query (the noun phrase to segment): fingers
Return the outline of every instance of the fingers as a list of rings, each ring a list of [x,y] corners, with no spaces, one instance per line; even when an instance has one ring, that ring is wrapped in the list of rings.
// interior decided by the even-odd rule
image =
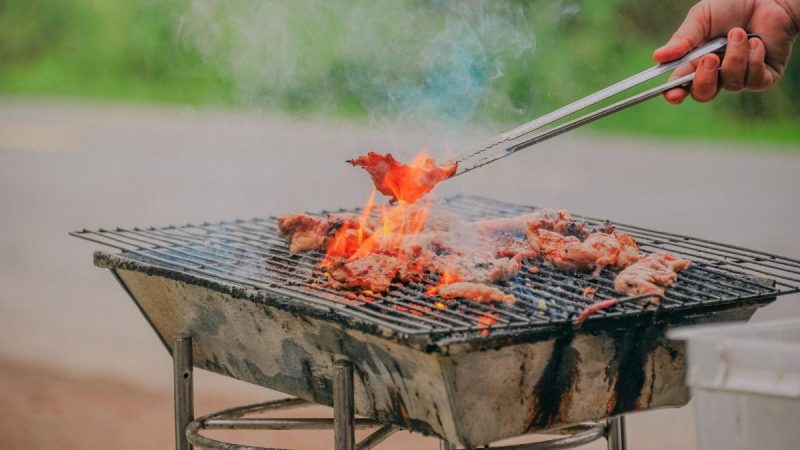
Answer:
[[[677,59],[683,56],[708,38],[707,33],[711,25],[706,2],[701,2],[692,7],[689,11],[686,18],[667,44],[654,51],[653,57],[656,62],[661,63]]]
[[[741,28],[734,28],[728,32],[728,41],[721,67],[721,76],[722,87],[733,92],[738,92],[744,89],[747,74],[749,53],[747,33]]]
[[[690,90],[692,98],[698,102],[706,102],[711,100],[717,95],[718,89],[718,70],[720,66],[720,60],[718,56],[714,54],[709,54],[701,58],[695,73],[695,77],[692,83]]]
[[[749,90],[758,91],[766,89],[776,82],[777,77],[770,67],[768,67],[765,61],[766,51],[763,42],[758,38],[751,38],[748,42],[748,52],[746,86]]]
[[[664,97],[669,103],[676,104],[682,103],[689,94],[689,89],[678,87],[665,92]],[[669,81],[682,77],[691,73],[695,72],[697,64],[694,61],[677,68],[669,78]]]

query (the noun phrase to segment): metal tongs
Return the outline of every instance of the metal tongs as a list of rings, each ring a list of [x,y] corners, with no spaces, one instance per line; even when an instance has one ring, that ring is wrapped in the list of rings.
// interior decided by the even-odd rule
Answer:
[[[458,163],[458,168],[453,176],[459,175],[490,163],[541,142],[657,96],[670,89],[689,85],[694,79],[694,73],[675,79],[569,121],[545,130],[541,129],[572,114],[587,108],[620,93],[712,52],[723,50],[727,44],[727,37],[718,37],[693,50],[682,58],[657,65],[527,123],[490,139],[457,155],[449,163]]]

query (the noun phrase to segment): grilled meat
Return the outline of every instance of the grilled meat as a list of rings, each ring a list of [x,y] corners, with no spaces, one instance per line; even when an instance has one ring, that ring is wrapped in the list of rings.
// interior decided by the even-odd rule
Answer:
[[[514,217],[478,220],[473,224],[476,229],[482,233],[487,234],[509,233],[520,234],[532,232],[541,229],[552,231],[562,234],[575,236],[583,240],[590,232],[584,224],[572,218],[567,211],[544,208]]]
[[[658,252],[646,256],[630,266],[617,275],[614,284],[615,289],[619,292],[633,296],[647,294],[655,294],[664,295],[664,290],[658,286],[671,287],[677,279],[677,272],[689,268],[690,262],[664,252]]]
[[[392,197],[393,201],[399,200],[408,203],[414,203],[430,191],[440,182],[453,176],[457,168],[456,164],[449,166],[438,166],[434,160],[422,154],[411,165],[401,164],[390,154],[381,154],[371,152],[346,162],[364,168],[370,175],[377,190],[385,195]]]
[[[529,246],[524,236],[525,235],[519,236],[512,234],[503,233],[495,239],[494,247],[496,248],[496,256],[513,258],[519,255],[522,258],[533,258],[537,256],[537,252]]]
[[[323,248],[326,241],[324,221],[318,218],[303,214],[293,214],[278,218],[278,230],[281,235],[286,237],[290,243],[290,253],[299,253],[305,251]]]
[[[482,303],[497,302],[512,304],[516,301],[513,295],[505,293],[497,287],[471,282],[456,282],[454,283],[440,286],[437,291],[439,296],[446,299],[464,298]]]
[[[517,217],[463,222],[451,214],[439,211],[430,214],[426,205],[402,205],[386,210],[380,218],[372,216],[332,215],[324,219],[303,214],[287,215],[278,220],[279,232],[290,240],[290,251],[294,253],[314,249],[327,249],[325,264],[331,286],[346,289],[361,289],[378,293],[388,291],[394,283],[421,282],[426,271],[443,275],[442,285],[430,288],[429,293],[448,298],[464,298],[480,302],[491,301],[510,302],[514,298],[490,284],[509,280],[520,272],[522,259],[539,257],[562,270],[599,272],[605,267],[622,271],[615,280],[615,289],[623,294],[636,295],[651,293],[663,295],[663,287],[673,285],[677,271],[685,269],[689,262],[662,252],[643,257],[636,242],[630,235],[615,230],[613,225],[607,222],[592,230],[562,210],[541,209]],[[397,163],[389,156],[370,154],[362,158],[377,158],[392,167]]]
[[[327,219],[323,219],[305,214],[299,213],[279,217],[277,221],[279,233],[290,241],[290,253],[296,253],[325,248],[327,243],[337,232],[343,228],[357,229],[361,226],[356,217],[345,215],[330,215]]]
[[[400,252],[394,255],[374,253],[348,261],[340,261],[328,270],[333,285],[337,287],[358,288],[378,293],[387,291],[393,282],[406,283],[419,281],[424,270],[419,252],[413,253]]]
[[[521,255],[510,258],[505,257],[495,259],[493,254],[476,252],[467,254],[455,254],[444,256],[431,256],[429,266],[432,271],[441,274],[447,272],[463,281],[489,284],[499,281],[506,281],[517,275],[521,269]]]
[[[573,235],[565,235],[544,229],[539,229],[534,231],[528,230],[528,242],[531,248],[541,253],[544,259],[565,270],[587,271],[594,270],[598,271],[608,266],[621,269],[636,262],[641,257],[638,246],[633,238],[621,232],[608,233],[596,232],[588,235],[583,242]]]

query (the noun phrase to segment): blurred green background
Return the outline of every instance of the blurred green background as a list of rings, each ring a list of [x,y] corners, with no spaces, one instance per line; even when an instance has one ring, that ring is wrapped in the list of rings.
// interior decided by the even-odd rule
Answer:
[[[288,81],[275,82],[243,83],[241,72],[215,60],[220,54],[237,52],[242,36],[236,37],[238,23],[221,13],[204,24],[215,41],[212,52],[201,45],[204,31],[196,26],[187,33],[181,26],[201,8],[207,8],[215,2],[135,0],[0,0],[0,95],[107,99],[116,101],[283,110],[294,115],[331,114],[356,120],[364,119],[374,105],[365,100],[363,92],[354,92],[352,73],[368,72],[371,65],[380,64],[380,50],[369,59],[342,53],[334,43],[343,41],[350,31],[363,25],[348,15],[336,14],[330,5],[320,10],[308,2],[272,2],[268,7],[281,9],[282,37],[303,44],[292,48],[298,64]],[[502,75],[493,78],[470,120],[518,124],[652,65],[651,51],[666,40],[680,22],[692,1],[631,0],[539,1],[506,1],[519,8],[519,28],[533,36],[536,47],[504,61]],[[678,108],[660,101],[652,101],[592,125],[595,130],[679,138],[700,138],[759,141],[768,144],[800,142],[800,107],[800,62],[796,55],[779,87],[763,94],[723,94],[715,103],[701,105],[690,101]],[[378,21],[378,32],[386,32],[395,47],[413,52],[427,36],[424,31],[442,24],[449,2],[435,1],[393,1],[367,11]],[[407,40],[392,32],[393,16],[405,10],[413,9],[418,27]],[[262,38],[257,34],[247,37],[253,41]],[[251,77],[259,77],[259,71],[249,71]],[[399,53],[387,52],[386,59]]]

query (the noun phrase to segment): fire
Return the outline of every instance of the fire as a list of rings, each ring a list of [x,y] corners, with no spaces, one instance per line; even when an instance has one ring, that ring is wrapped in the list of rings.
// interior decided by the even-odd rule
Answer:
[[[433,285],[429,286],[425,293],[429,296],[436,296],[440,287],[446,285],[462,281],[462,279],[455,273],[448,269],[445,269],[441,276],[437,285]]]
[[[439,166],[423,149],[409,165],[401,164],[390,154],[383,155],[372,152],[349,161],[353,165],[362,167],[369,172],[377,190],[386,195],[392,197],[392,201],[398,201],[412,204],[416,202],[433,189],[436,184],[453,176],[457,169],[457,164],[446,166]]]
[[[431,165],[438,168],[423,150],[410,165],[398,165],[390,155],[386,155],[396,164],[386,172],[383,184],[372,191],[358,220],[342,225],[327,245],[326,254],[321,265],[324,269],[340,261],[351,261],[376,253],[396,255],[412,250],[416,244],[418,236],[423,232],[430,210],[430,202],[413,203],[432,188],[432,184],[426,188],[420,184],[431,174]],[[390,205],[376,206],[376,191],[384,192],[382,187],[388,190],[398,201]],[[377,154],[369,153],[370,157]]]
[[[487,311],[478,319],[477,327],[482,331],[479,332],[483,335],[489,335],[489,327],[497,323],[497,317],[494,313]]]

